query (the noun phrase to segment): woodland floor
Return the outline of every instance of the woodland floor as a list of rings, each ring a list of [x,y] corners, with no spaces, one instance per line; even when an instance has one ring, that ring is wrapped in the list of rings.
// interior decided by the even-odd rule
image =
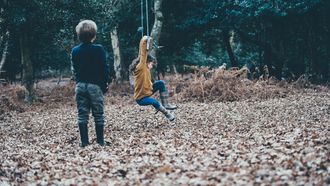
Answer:
[[[30,107],[19,107],[5,97],[10,94],[4,91],[1,98],[0,121],[0,185],[87,185],[251,185],[330,185],[330,91],[303,91],[291,94],[275,94],[282,96],[264,99],[249,99],[231,102],[215,102],[203,103],[195,101],[179,101],[179,109],[174,112],[177,117],[176,122],[169,122],[159,113],[150,107],[139,107],[131,101],[118,102],[118,97],[107,95],[105,110],[106,122],[105,137],[112,145],[102,148],[96,144],[94,125],[91,118],[88,131],[92,145],[83,148],[79,147],[80,140],[77,125],[75,102],[73,96],[63,96],[56,93],[61,100],[54,99],[49,103],[37,103]],[[60,91],[70,90],[72,95],[72,87]]]

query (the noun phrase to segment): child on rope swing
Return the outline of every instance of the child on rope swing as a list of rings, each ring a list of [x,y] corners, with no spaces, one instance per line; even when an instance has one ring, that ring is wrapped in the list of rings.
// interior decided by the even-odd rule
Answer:
[[[151,77],[151,73],[150,71],[157,62],[155,58],[152,55],[148,54],[147,46],[152,38],[145,36],[140,40],[139,51],[139,57],[134,60],[130,66],[130,71],[134,76],[134,98],[139,105],[142,106],[152,105],[156,110],[162,112],[169,121],[173,121],[176,117],[167,110],[172,110],[177,109],[177,106],[169,104],[168,101],[169,94],[164,81],[163,80],[155,81],[152,84]],[[150,97],[159,90],[160,94],[161,104],[154,98]]]
[[[108,66],[106,62],[106,53],[102,45],[94,44],[93,43],[96,38],[97,27],[94,21],[88,20],[80,22],[76,27],[76,32],[81,43],[73,48],[71,54],[72,68],[75,78],[76,83],[75,92],[78,114],[78,124],[81,141],[81,147],[89,146],[88,131],[88,126],[89,114],[91,110],[95,122],[96,140],[98,144],[102,146],[109,145],[109,142],[104,142],[104,95],[108,89],[109,75]]]

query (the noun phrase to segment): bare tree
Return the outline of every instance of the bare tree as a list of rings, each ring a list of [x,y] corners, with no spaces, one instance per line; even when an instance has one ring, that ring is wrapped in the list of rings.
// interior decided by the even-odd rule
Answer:
[[[111,39],[113,51],[114,57],[114,68],[116,80],[118,82],[122,81],[123,77],[122,76],[122,60],[121,56],[120,49],[119,39],[117,31],[117,27],[115,27],[112,31],[110,35],[111,35]]]
[[[22,82],[26,89],[25,100],[25,101],[30,102],[32,102],[35,98],[34,90],[33,86],[34,82],[33,73],[33,65],[30,56],[30,49],[28,43],[28,38],[27,34],[23,32],[20,38],[20,43],[21,57],[21,61],[23,69]]]
[[[160,44],[159,43],[159,39],[161,34],[163,23],[163,14],[161,10],[163,0],[154,0],[154,7],[155,19],[153,27],[151,32],[151,36],[153,39],[156,45]],[[153,48],[151,52],[152,55],[156,56],[156,48]]]
[[[118,13],[125,10],[130,2],[131,1],[125,0],[105,0],[105,6],[101,6],[104,8],[102,9],[104,16],[104,17],[108,18],[102,22],[107,22],[107,26],[111,28],[111,32],[110,32],[112,47],[114,58],[114,64],[113,68],[115,72],[116,83],[117,82],[119,82],[123,80],[123,63],[120,46],[120,41],[118,31]]]
[[[5,35],[6,36],[3,36],[4,43],[3,46],[2,55],[0,63],[0,73],[2,72],[4,64],[5,64],[8,51],[8,47],[9,35],[9,31],[7,31]]]

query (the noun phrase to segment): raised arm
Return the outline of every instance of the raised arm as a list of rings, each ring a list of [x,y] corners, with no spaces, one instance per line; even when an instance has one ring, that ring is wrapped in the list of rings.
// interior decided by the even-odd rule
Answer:
[[[139,55],[140,59],[139,63],[136,68],[140,68],[144,66],[146,67],[147,59],[147,46],[148,36],[144,36],[140,41],[139,50]]]

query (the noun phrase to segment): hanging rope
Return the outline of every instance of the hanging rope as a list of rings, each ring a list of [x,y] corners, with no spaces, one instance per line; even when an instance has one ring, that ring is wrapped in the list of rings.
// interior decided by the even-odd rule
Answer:
[[[149,31],[149,17],[148,12],[149,14],[149,10],[148,6],[149,6],[148,0],[145,0],[145,9],[146,15],[145,13],[146,17],[145,15],[146,21],[146,35],[149,36],[150,36]],[[143,8],[144,10],[143,6],[144,4],[143,0],[141,0],[141,27],[139,27],[138,31],[141,31],[141,37],[145,36],[144,35],[144,13]],[[153,41],[151,40],[153,39],[149,38],[147,43],[147,47],[148,51],[151,47],[155,47],[153,48],[159,49],[163,47],[164,46],[159,46]]]
[[[143,13],[143,0],[141,0],[141,27],[139,28],[143,29],[141,31],[141,36],[142,34],[141,39],[143,37],[144,33],[143,27],[144,29],[143,24],[143,18],[144,20]]]
[[[146,32],[147,36],[151,36],[149,34],[149,17],[148,15],[149,11],[148,4],[149,6],[148,1],[149,0],[145,0],[145,7],[146,17],[145,15],[146,19]],[[141,0],[141,28],[140,26],[139,31],[141,31],[142,38],[144,35],[144,13],[143,0]]]
[[[147,32],[147,36],[149,36],[149,25],[148,12],[148,0],[145,0],[146,4],[146,22]]]

